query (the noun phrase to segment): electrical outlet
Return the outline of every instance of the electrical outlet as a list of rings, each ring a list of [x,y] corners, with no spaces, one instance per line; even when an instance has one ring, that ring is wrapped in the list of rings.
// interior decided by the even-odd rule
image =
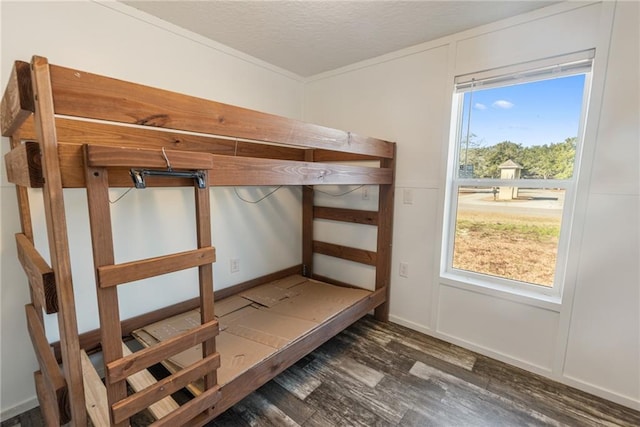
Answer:
[[[399,269],[399,274],[401,277],[408,278],[409,272],[409,264],[406,262],[400,262]]]
[[[236,258],[232,259],[230,259],[230,273],[236,273],[240,272],[240,260]]]
[[[369,191],[369,187],[365,185],[365,186],[362,187],[362,199],[365,200],[369,200],[370,196]]]

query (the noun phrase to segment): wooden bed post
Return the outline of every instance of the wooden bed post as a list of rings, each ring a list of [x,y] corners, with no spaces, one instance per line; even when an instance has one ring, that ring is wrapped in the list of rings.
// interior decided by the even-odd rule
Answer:
[[[395,181],[396,146],[394,143],[393,148],[393,157],[382,159],[379,167],[392,169],[392,182],[389,184],[379,185],[379,219],[377,237],[377,251],[376,278],[375,289],[386,288],[386,302],[375,309],[374,314],[376,319],[382,321],[388,321],[389,317],[389,308],[392,253],[394,201]]]
[[[57,137],[55,125],[53,97],[48,62],[45,58],[34,56],[31,63],[31,68],[35,108],[35,126],[42,153],[42,165],[45,181],[43,191],[50,255],[55,278],[59,308],[58,319],[64,375],[68,389],[72,426],[83,426],[87,425],[79,341],[70,260],[69,247],[61,177],[59,165]]]
[[[313,224],[314,214],[313,210],[314,200],[314,190],[312,186],[307,186],[303,185],[302,188],[302,271],[303,276],[311,278],[313,274]],[[305,151],[305,162],[314,162],[314,150],[310,149]]]

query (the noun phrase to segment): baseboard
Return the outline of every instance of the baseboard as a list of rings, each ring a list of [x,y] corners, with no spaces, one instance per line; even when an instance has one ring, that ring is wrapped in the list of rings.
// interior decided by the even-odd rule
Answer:
[[[12,418],[39,406],[39,403],[36,396],[34,396],[24,401],[13,407],[4,409],[0,413],[0,422],[4,422]]]
[[[423,333],[427,335],[433,336],[433,331],[430,329],[424,326],[395,315],[390,314],[389,319],[392,322],[416,331]]]

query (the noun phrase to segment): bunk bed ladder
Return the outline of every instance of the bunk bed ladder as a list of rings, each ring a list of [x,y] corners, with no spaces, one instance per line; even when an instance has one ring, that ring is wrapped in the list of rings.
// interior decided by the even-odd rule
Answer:
[[[186,403],[158,420],[154,425],[163,426],[181,425],[204,412],[210,411],[220,397],[216,371],[221,361],[215,347],[215,337],[218,333],[218,324],[214,317],[213,271],[212,264],[215,260],[215,250],[211,245],[211,233],[209,187],[206,171],[198,170],[198,176],[205,178],[194,185],[195,195],[197,238],[197,249],[163,256],[119,264],[115,264],[108,193],[109,185],[107,167],[132,161],[132,166],[157,166],[156,161],[163,158],[168,162],[165,150],[138,150],[85,145],[85,174],[95,269],[103,355],[105,366],[105,380],[110,426],[126,426],[131,416],[200,378],[204,377],[204,393]],[[199,278],[201,325],[180,334],[155,346],[127,355],[123,355],[121,322],[119,316],[117,286],[130,282],[195,267],[199,268]],[[127,396],[126,378],[141,371],[202,342],[203,359],[184,369],[138,392]],[[186,156],[181,163],[176,161],[175,167],[184,166],[191,159],[197,164],[197,153],[182,153]],[[177,159],[181,152],[173,152]]]

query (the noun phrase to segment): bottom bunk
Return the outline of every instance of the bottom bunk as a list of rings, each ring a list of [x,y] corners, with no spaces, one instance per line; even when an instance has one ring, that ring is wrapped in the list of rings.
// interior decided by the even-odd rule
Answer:
[[[211,411],[203,412],[191,421],[188,425],[203,425],[235,404],[329,339],[384,302],[386,289],[374,291],[333,285],[299,275],[292,275],[245,290],[215,302],[215,313],[220,331],[216,339],[216,350],[220,357],[220,365],[217,371],[219,394],[217,402]],[[197,308],[135,329],[131,334],[140,348],[151,347],[200,325],[200,314]],[[86,404],[89,416],[95,426],[108,425],[109,413],[105,391],[95,371],[89,367],[88,358],[83,358],[88,369],[84,369]],[[171,374],[176,373],[202,359],[202,348],[198,345],[160,362]],[[157,379],[145,370],[126,378],[133,391],[138,392],[163,379]],[[161,420],[164,416],[177,409],[178,405],[170,396],[148,407],[151,417]],[[189,384],[186,388],[195,398],[203,393],[202,379]],[[123,344],[124,352],[128,351],[127,346]]]

